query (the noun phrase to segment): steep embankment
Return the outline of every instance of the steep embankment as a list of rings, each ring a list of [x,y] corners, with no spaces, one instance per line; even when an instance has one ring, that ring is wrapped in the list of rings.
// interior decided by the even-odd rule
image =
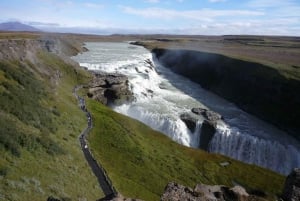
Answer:
[[[274,68],[257,63],[235,59],[217,54],[186,50],[153,49],[152,51],[163,65],[169,68],[176,73],[183,75],[198,83],[204,88],[213,92],[233,102],[244,110],[280,127],[288,132],[295,137],[300,140],[299,132],[300,128],[299,120],[300,116],[300,80],[293,76],[288,77],[282,75],[279,71]]]
[[[145,200],[158,200],[162,194],[165,186],[171,181],[175,181],[188,186],[193,186],[198,183],[213,184],[221,184],[231,186],[238,184],[243,185],[250,192],[265,192],[268,198],[272,200],[276,194],[280,194],[283,187],[284,177],[268,170],[256,166],[250,165],[216,154],[212,154],[196,149],[189,148],[178,144],[162,134],[137,121],[117,113],[93,100],[89,99],[87,102],[87,106],[92,115],[94,128],[88,137],[90,148],[95,158],[103,165],[117,190],[126,197],[139,198]],[[227,165],[223,166],[225,161]]]
[[[89,75],[62,55],[64,50],[70,49],[69,53],[74,52],[74,47],[66,45],[71,43],[62,41],[58,38],[37,37],[36,39],[28,39],[27,35],[18,35],[18,38],[0,41],[0,159],[0,199],[9,200],[47,200],[47,197],[52,196],[65,200],[95,200],[103,196],[96,180],[84,158],[77,138],[86,125],[86,118],[79,108],[76,100],[72,94],[73,87],[78,84],[87,82]]]

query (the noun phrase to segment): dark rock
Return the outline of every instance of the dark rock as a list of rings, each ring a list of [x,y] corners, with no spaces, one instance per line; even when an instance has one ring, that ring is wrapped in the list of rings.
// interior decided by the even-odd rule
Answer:
[[[166,84],[164,83],[160,83],[159,86],[160,89],[167,89],[168,88]]]
[[[151,60],[150,59],[146,59],[145,62],[147,64],[148,64],[150,69],[153,70],[154,68],[154,66]]]
[[[194,113],[198,115],[202,115],[203,113],[207,111],[207,109],[201,108],[192,108],[191,112],[192,111]]]
[[[144,46],[144,43],[140,41],[136,41],[134,42],[130,42],[131,45]]]
[[[248,201],[250,197],[244,188],[240,186],[236,186],[231,188],[225,186],[219,185],[212,186],[203,184],[197,184],[194,189],[189,188],[173,182],[170,182],[166,187],[162,196],[161,197],[161,201],[180,201],[184,200],[195,201]],[[251,200],[259,200],[259,198],[255,196],[251,196]]]
[[[198,119],[194,117],[190,114],[189,113],[185,113],[180,115],[180,119],[184,122],[191,132],[194,133],[195,131]]]
[[[153,94],[155,92],[153,90],[149,89],[147,89],[147,92]]]
[[[234,200],[243,201],[247,201],[247,200],[249,196],[249,195],[243,187],[239,186],[234,186],[234,187],[228,190],[224,197],[228,199],[226,200]]]
[[[128,84],[128,79],[126,75],[115,73],[95,73],[94,75],[96,79],[95,80],[101,83],[105,82],[107,86],[105,87],[110,87],[114,85]]]
[[[136,66],[135,69],[137,73],[142,73]]]
[[[86,52],[90,50],[89,49],[85,47],[82,47],[82,52]]]
[[[48,52],[54,52],[55,46],[55,41],[53,40],[46,40],[45,43],[45,47]]]
[[[212,121],[216,121],[222,119],[222,116],[219,114],[213,111],[202,108],[192,108],[192,112],[198,115],[200,115],[204,117],[206,119]]]
[[[199,148],[200,148],[204,150],[208,151],[209,145],[210,142],[214,135],[216,131],[216,122],[208,121],[209,120],[204,120],[201,127],[201,132],[200,137]]]
[[[89,85],[88,97],[92,98],[106,105],[120,105],[126,102],[131,102],[134,98],[132,93],[129,89],[128,83],[128,79],[125,75],[114,73],[94,73],[94,77],[90,84]]]
[[[282,198],[286,201],[299,201],[300,199],[300,168],[295,168],[288,176],[286,179],[284,188]]]
[[[52,197],[54,196],[49,196],[47,199],[47,201],[60,201],[62,200]]]
[[[266,197],[267,195],[263,190],[257,189],[250,189],[249,192],[250,194],[261,197]]]

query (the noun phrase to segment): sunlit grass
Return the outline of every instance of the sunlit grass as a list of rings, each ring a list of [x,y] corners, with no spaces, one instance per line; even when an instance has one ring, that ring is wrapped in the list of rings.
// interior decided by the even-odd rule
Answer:
[[[79,109],[77,102],[71,91],[75,85],[85,82],[89,79],[88,75],[85,71],[65,63],[61,59],[54,55],[47,53],[40,53],[38,56],[38,65],[27,62],[11,61],[0,62],[0,100],[1,104],[0,117],[1,137],[0,142],[0,199],[9,200],[46,200],[50,195],[65,200],[78,200],[86,198],[88,200],[96,200],[104,196],[96,179],[86,161],[84,157],[79,144],[78,137],[81,132],[87,125],[85,114]]]
[[[101,162],[111,178],[117,190],[126,196],[150,200],[158,200],[168,182],[173,181],[192,187],[197,183],[216,184],[221,184],[231,186],[235,183],[239,183],[249,189],[259,189],[265,191],[271,199],[275,194],[280,194],[284,180],[284,177],[268,170],[251,165],[248,165],[220,155],[212,154],[199,150],[182,146],[174,142],[164,135],[156,131],[137,121],[114,112],[110,109],[94,101],[88,100],[88,107],[92,113],[94,120],[94,128],[88,139],[93,153],[96,157]],[[219,164],[225,161],[230,161],[231,165],[227,167],[223,167]]]

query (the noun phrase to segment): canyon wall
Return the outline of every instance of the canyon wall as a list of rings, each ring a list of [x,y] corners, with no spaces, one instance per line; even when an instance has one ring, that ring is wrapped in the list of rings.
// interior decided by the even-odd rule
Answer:
[[[298,134],[300,130],[300,126],[299,122],[300,116],[300,81],[292,78],[288,78],[279,73],[277,69],[268,66],[253,62],[245,61],[228,57],[222,55],[189,50],[179,50],[153,49],[152,51],[160,63],[173,71],[186,77],[199,84],[204,88],[215,93],[220,96],[234,103],[243,110],[279,127],[300,140],[300,136]]]

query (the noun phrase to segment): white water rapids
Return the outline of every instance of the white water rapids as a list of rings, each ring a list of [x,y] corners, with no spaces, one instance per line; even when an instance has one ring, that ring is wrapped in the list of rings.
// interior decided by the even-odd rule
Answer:
[[[160,131],[179,143],[187,146],[198,147],[201,122],[198,122],[197,128],[195,132],[191,133],[183,121],[180,120],[180,114],[191,111],[193,107],[206,107],[221,114],[226,120],[218,122],[217,131],[210,144],[210,152],[220,153],[245,162],[265,167],[286,175],[290,172],[292,168],[300,167],[300,143],[285,133],[266,123],[244,112],[231,103],[201,88],[201,86],[188,80],[188,79],[174,73],[162,66],[156,61],[152,59],[152,55],[149,51],[142,47],[131,45],[127,43],[85,43],[89,50],[72,58],[76,61],[79,62],[81,66],[86,67],[90,70],[98,70],[108,72],[116,72],[124,74],[128,76],[131,89],[136,99],[133,103],[113,108],[116,111],[139,120],[153,128]],[[154,68],[150,64],[144,61],[149,60],[154,63]]]

